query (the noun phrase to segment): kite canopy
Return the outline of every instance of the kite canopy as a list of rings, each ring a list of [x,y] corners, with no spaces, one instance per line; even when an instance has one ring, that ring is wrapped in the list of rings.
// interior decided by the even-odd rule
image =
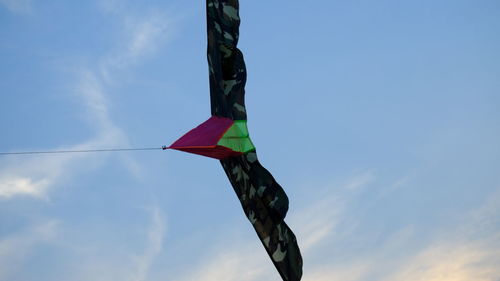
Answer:
[[[246,120],[234,120],[223,117],[213,116],[195,128],[188,132],[172,144],[169,148],[182,151],[201,155],[218,159],[224,159],[230,157],[239,156],[251,151],[256,150],[249,137]]]

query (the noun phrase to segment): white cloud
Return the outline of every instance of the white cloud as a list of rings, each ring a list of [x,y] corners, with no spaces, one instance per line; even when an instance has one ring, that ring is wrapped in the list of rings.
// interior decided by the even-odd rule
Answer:
[[[419,235],[413,227],[404,228],[383,240],[384,241],[374,248],[342,260],[325,257],[323,264],[311,265],[304,276],[304,281],[360,281],[371,280],[398,281],[402,280],[409,281],[497,281],[500,274],[500,230],[497,225],[500,220],[500,193],[496,192],[486,203],[468,214],[462,214],[463,218],[456,225],[438,229],[428,242],[413,250],[409,250],[409,245],[415,245],[414,239]],[[351,217],[344,211],[341,215],[347,219]],[[308,253],[309,256],[319,255],[319,252]],[[340,243],[345,244],[345,240]]]
[[[2,4],[8,8],[11,12],[24,13],[28,13],[32,12],[32,1],[30,0],[0,0],[0,4]]]
[[[286,220],[290,223],[297,237],[302,254],[306,263],[304,280],[325,281],[331,281],[331,275],[321,275],[332,268],[330,264],[326,268],[310,266],[307,261],[315,255],[320,246],[331,241],[342,215],[345,215],[348,200],[341,195],[351,196],[373,182],[375,177],[373,172],[369,171],[357,175],[345,182],[337,185],[329,184],[317,190],[317,194],[321,194],[304,207],[292,211],[296,215],[292,217],[289,215]],[[188,274],[173,279],[177,281],[197,280],[202,281],[224,281],[237,280],[246,281],[269,280],[280,280],[279,275],[258,240],[256,235],[251,242],[242,240],[231,243],[232,239],[221,238],[217,246],[209,250],[210,253],[199,253],[202,257],[210,256],[209,262],[205,262],[203,257],[197,266]],[[361,269],[353,265],[351,269],[343,268],[345,276],[355,277],[354,271]],[[357,280],[348,278],[339,280]],[[229,229],[226,233],[233,233]]]
[[[158,45],[164,41],[166,31],[171,27],[164,18],[149,14],[139,19],[129,20],[138,16],[122,11],[120,15],[123,25],[124,34],[127,34],[127,40],[122,44],[127,48],[120,48],[94,63],[99,72],[86,67],[78,70],[78,79],[75,89],[77,96],[82,102],[86,111],[86,116],[88,120],[96,130],[96,135],[90,139],[77,144],[57,148],[53,150],[68,150],[128,147],[127,136],[113,120],[109,111],[110,103],[107,92],[108,84],[113,82],[116,77],[109,74],[132,65],[145,55],[151,53]],[[98,156],[94,154],[65,154],[67,155],[33,156],[35,157],[22,156],[22,163],[19,157],[13,157],[0,163],[0,199],[9,199],[19,195],[30,196],[38,198],[48,198],[47,193],[50,188],[61,183],[83,167],[95,167],[102,155]],[[11,1],[3,1],[7,5]],[[130,168],[137,165],[130,164]]]
[[[139,57],[146,53],[153,51],[156,47],[156,38],[166,38],[169,25],[169,23],[165,21],[165,17],[158,15],[154,15],[145,21],[139,22],[134,21],[128,24],[130,29],[132,30],[132,40],[131,40],[128,48],[130,57]]]
[[[198,260],[199,264],[193,264],[193,269],[186,275],[172,279],[178,281],[188,281],[192,280],[207,281],[229,281],[238,280],[242,281],[265,280],[269,280],[268,276],[275,276],[279,278],[278,273],[273,272],[272,263],[268,260],[264,250],[256,251],[240,241],[238,244],[227,244],[219,245],[218,249],[211,249],[212,253],[209,255],[202,254],[207,262]]]
[[[33,182],[33,179],[26,177],[15,176],[13,177],[6,176],[1,178],[0,179],[0,197],[9,198],[18,194],[22,194],[37,197],[43,196],[44,191],[50,183],[48,179],[43,179]]]
[[[88,154],[74,153],[72,154],[42,155],[14,157],[4,160],[0,165],[0,199],[10,199],[16,196],[29,196],[42,199],[48,199],[48,192],[51,187],[62,183],[84,167],[98,166],[103,158],[93,154]],[[105,125],[101,124],[103,130],[93,139],[79,144],[57,148],[53,150],[77,150],[107,147],[125,144],[123,140],[127,140],[116,126]]]
[[[476,242],[458,240],[454,241],[441,241],[423,250],[407,262],[394,274],[385,280],[432,281],[496,281],[500,274],[500,270],[498,267],[500,260],[499,241],[500,235],[492,240],[488,239]]]
[[[318,189],[315,194],[321,194],[315,198],[314,197],[307,207],[304,207],[300,210],[294,210],[293,213],[298,215],[288,219],[291,225],[301,226],[293,230],[300,241],[301,250],[305,255],[308,251],[317,246],[332,236],[338,223],[339,223],[345,210],[348,199],[375,180],[375,174],[371,171],[366,171],[355,176],[343,183],[337,184],[328,184],[323,188]]]
[[[14,157],[4,160],[0,165],[0,199],[9,199],[17,195],[30,196],[42,199],[47,199],[46,193],[50,186],[63,179],[70,164],[83,155],[59,155],[51,157],[46,155]],[[70,149],[76,148],[72,146]]]
[[[461,219],[455,224],[436,229],[428,239],[419,240],[420,232],[418,225],[403,225],[381,237],[376,244],[361,242],[368,236],[356,232],[356,226],[365,223],[352,214],[365,190],[376,183],[373,171],[360,174],[341,184],[330,184],[315,190],[316,197],[304,206],[292,211],[293,216],[287,219],[297,236],[304,260],[304,281],[401,281],[497,281],[500,274],[500,230],[497,225],[500,220],[500,191],[492,195],[488,201],[469,213],[459,215]],[[246,281],[269,280],[280,280],[278,274],[263,251],[254,248],[261,246],[254,242],[241,240],[231,244],[226,243],[233,240],[221,237],[220,247],[204,251],[190,273],[172,279],[177,281],[192,280],[208,281],[217,280],[242,280]],[[342,250],[333,253],[328,251],[337,245],[348,250],[353,241],[364,246],[338,257]],[[409,179],[398,181],[408,183]]]
[[[375,177],[373,171],[367,171],[349,180],[349,182],[344,186],[348,189],[357,189],[361,188],[374,181]]]
[[[139,18],[135,15],[121,12],[123,8],[119,7],[115,1],[104,1],[106,10],[111,13],[117,15],[123,26],[123,32],[129,40],[118,45],[119,51],[101,60],[99,64],[100,69],[99,73],[104,81],[109,82],[113,81],[113,77],[112,73],[126,68],[152,53],[170,37],[173,31],[173,18],[165,13],[155,10],[144,17]]]

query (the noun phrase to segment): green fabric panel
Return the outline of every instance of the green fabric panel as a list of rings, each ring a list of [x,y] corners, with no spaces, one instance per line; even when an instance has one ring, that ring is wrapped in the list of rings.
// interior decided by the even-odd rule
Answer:
[[[249,135],[246,123],[248,122],[245,120],[234,120],[234,124],[229,128],[223,136],[223,138],[235,138],[248,137]]]
[[[247,137],[245,138],[223,138],[219,141],[218,145],[226,147],[231,149],[234,151],[245,153],[251,151],[255,150],[255,148],[253,144],[250,139]]]
[[[249,137],[248,128],[247,130],[246,120],[235,120],[234,123],[222,137],[217,144],[221,146],[227,147],[235,151],[244,153],[255,150],[255,148]]]

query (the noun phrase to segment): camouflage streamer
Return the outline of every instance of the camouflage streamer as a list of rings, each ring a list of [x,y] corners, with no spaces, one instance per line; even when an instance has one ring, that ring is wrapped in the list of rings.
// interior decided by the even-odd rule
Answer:
[[[295,236],[291,230],[284,221],[288,208],[288,198],[281,186],[277,183],[271,174],[258,162],[256,151],[251,151],[240,156],[230,157],[220,161],[239,199],[245,213],[282,278],[287,281],[300,281],[302,274],[302,259]],[[208,45],[207,54],[209,69],[211,108],[212,115],[237,120],[246,120],[247,116],[244,101],[246,78],[246,69],[242,52],[237,48],[240,21],[238,0],[206,0]]]

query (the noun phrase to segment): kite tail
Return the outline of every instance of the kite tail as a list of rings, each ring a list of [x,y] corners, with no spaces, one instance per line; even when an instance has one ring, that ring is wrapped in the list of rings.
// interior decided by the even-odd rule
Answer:
[[[240,23],[239,12],[239,4],[237,0],[207,0],[207,33],[208,39],[207,56],[209,67],[209,74],[211,102],[211,114],[214,116],[226,117],[234,120],[246,120],[247,118],[244,100],[245,88],[247,74],[243,54],[237,47],[239,36],[239,27]]]
[[[290,281],[297,281],[301,279],[302,273],[302,259],[295,235],[284,221],[285,216],[288,209],[288,199],[285,193],[281,187],[267,170],[259,163],[255,152],[250,152],[246,154],[238,157],[233,157],[221,160],[222,165],[239,199],[245,213],[255,230],[270,257],[281,276],[283,280]]]
[[[288,210],[288,199],[284,191],[269,172],[258,162],[256,152],[252,151],[239,156],[229,157],[220,161],[238,197],[247,217],[250,221],[283,280],[288,281],[300,281],[302,274],[302,259],[295,235],[285,223],[284,219]],[[207,0],[207,28],[208,42],[207,53],[209,68],[211,111],[212,115],[237,120],[247,120],[247,115],[244,101],[247,72],[242,52],[237,47],[240,21],[238,0]]]

